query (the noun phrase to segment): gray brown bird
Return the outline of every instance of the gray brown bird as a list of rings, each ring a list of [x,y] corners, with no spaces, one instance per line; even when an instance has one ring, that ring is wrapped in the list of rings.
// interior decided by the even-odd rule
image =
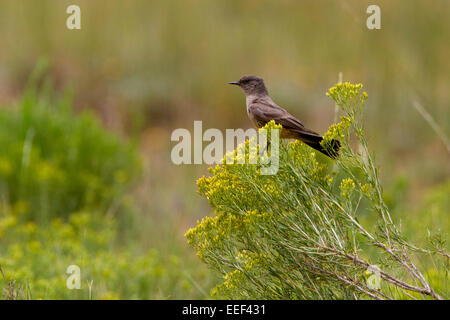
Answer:
[[[287,139],[296,139],[301,141],[324,154],[332,158],[336,158],[340,147],[340,142],[332,139],[330,148],[324,148],[320,143],[323,139],[321,135],[307,128],[297,119],[285,110],[273,102],[269,95],[263,79],[253,75],[247,75],[242,77],[239,81],[229,82],[229,84],[236,85],[242,88],[246,96],[246,102],[247,112],[250,119],[257,128],[260,128],[272,120],[277,124],[282,126],[280,137]]]

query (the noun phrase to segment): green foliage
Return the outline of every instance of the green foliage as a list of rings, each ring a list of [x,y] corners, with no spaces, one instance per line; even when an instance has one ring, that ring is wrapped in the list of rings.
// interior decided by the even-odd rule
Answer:
[[[14,215],[0,217],[0,236],[1,246],[0,265],[11,288],[10,293],[4,280],[0,274],[0,297],[15,299],[160,299],[173,297],[194,296],[198,290],[186,277],[180,260],[175,256],[164,257],[156,249],[152,249],[141,255],[137,255],[129,248],[116,248],[114,244],[118,234],[117,223],[115,219],[91,212],[81,212],[71,215],[67,223],[56,217],[48,226],[37,226],[34,222],[20,223]],[[81,276],[81,290],[70,290],[65,286],[69,275],[65,272],[70,265],[80,266]]]
[[[198,182],[199,193],[207,198],[216,212],[216,217],[205,217],[197,226],[186,233],[189,242],[197,251],[198,256],[211,267],[223,274],[223,282],[212,292],[219,297],[253,299],[352,299],[371,298],[382,299],[410,297],[415,294],[437,298],[448,293],[440,291],[438,295],[407,254],[408,251],[438,253],[416,248],[409,244],[393,222],[383,198],[377,169],[368,150],[362,123],[362,113],[367,94],[362,91],[362,85],[339,83],[327,93],[340,107],[344,113],[339,124],[332,125],[324,137],[323,146],[328,147],[332,139],[339,139],[342,144],[339,157],[334,163],[319,156],[309,147],[298,141],[282,144],[279,151],[280,167],[277,175],[260,175],[259,165],[243,164],[224,164],[210,169],[212,176],[200,178]],[[364,209],[374,218],[375,226],[364,226],[359,222],[358,212]],[[355,136],[360,147],[357,153],[350,146],[350,138]],[[238,148],[247,150],[252,141],[247,141]],[[277,128],[272,122],[265,127],[270,130]],[[368,203],[365,208],[360,207],[362,202]],[[447,281],[446,276],[440,281]]]
[[[425,193],[424,202],[418,210],[412,216],[409,209],[399,213],[402,220],[402,228],[407,232],[410,237],[414,237],[419,243],[427,243],[429,250],[439,250],[443,252],[446,250],[446,246],[448,246],[448,233],[450,229],[450,219],[448,219],[450,211],[450,200],[449,196],[450,192],[450,180],[445,183],[436,186]]]
[[[140,172],[140,159],[133,146],[123,142],[115,135],[106,131],[92,114],[86,113],[75,116],[70,108],[70,101],[66,98],[53,103],[51,98],[42,93],[38,95],[33,89],[29,89],[16,108],[0,108],[0,189],[2,203],[25,219],[45,220],[55,217],[67,217],[70,213],[85,209],[92,209],[102,212],[114,211],[122,205],[123,196]]]
[[[132,144],[105,130],[92,114],[86,113],[76,114],[72,112],[69,97],[54,101],[51,88],[45,83],[39,91],[35,90],[41,70],[39,65],[31,79],[29,89],[17,106],[0,109],[0,238],[0,299],[135,299],[202,298],[206,295],[197,280],[209,277],[202,268],[189,265],[189,256],[175,255],[174,251],[165,250],[164,254],[154,247],[144,248],[132,241],[140,237],[135,226],[141,221],[134,197],[130,192],[134,181],[140,179],[142,174],[140,155]],[[65,284],[69,276],[66,272],[70,265],[79,265],[81,274],[81,290],[69,290]],[[151,233],[155,230],[146,229],[141,232]],[[153,223],[147,228],[156,228]]]

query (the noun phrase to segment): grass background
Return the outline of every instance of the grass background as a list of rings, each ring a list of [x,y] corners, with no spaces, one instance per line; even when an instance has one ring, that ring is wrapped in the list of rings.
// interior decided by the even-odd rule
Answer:
[[[204,128],[250,128],[245,110],[243,93],[225,84],[249,72],[264,77],[273,99],[318,132],[324,132],[334,119],[334,106],[325,94],[342,72],[344,81],[362,82],[369,95],[366,111],[367,137],[381,171],[388,202],[412,239],[421,242],[426,238],[427,228],[440,228],[447,232],[450,211],[447,193],[450,174],[449,154],[442,140],[414,107],[414,100],[422,105],[447,137],[450,129],[450,20],[450,4],[447,0],[425,1],[375,1],[381,8],[381,30],[368,30],[365,25],[367,6],[373,2],[355,0],[287,1],[136,1],[5,1],[0,2],[0,103],[4,115],[3,136],[7,143],[23,145],[27,135],[10,135],[14,127],[12,109],[20,113],[26,103],[23,97],[37,64],[46,65],[45,77],[37,78],[33,86],[56,94],[28,96],[31,106],[44,105],[51,108],[70,92],[67,104],[78,116],[86,110],[117,138],[104,138],[103,132],[93,136],[91,149],[83,152],[99,151],[101,144],[116,139],[125,145],[114,150],[115,154],[122,155],[134,145],[142,157],[141,177],[132,183],[116,182],[122,196],[132,197],[133,210],[119,209],[111,237],[117,244],[113,250],[105,243],[98,250],[109,254],[111,273],[121,281],[115,282],[93,271],[83,278],[83,291],[75,292],[64,289],[65,267],[75,258],[61,253],[58,267],[50,265],[51,257],[22,260],[13,253],[14,245],[23,249],[30,240],[25,235],[6,232],[0,245],[3,269],[9,278],[32,284],[32,297],[89,298],[87,280],[94,278],[94,298],[207,298],[215,280],[187,246],[183,234],[198,219],[211,213],[206,201],[196,194],[195,180],[206,172],[206,166],[174,166],[170,160],[170,133],[177,128],[193,129],[193,120],[202,119]],[[71,225],[70,218],[78,210],[87,210],[90,217],[106,215],[110,207],[100,200],[84,200],[64,211],[64,203],[76,199],[69,191],[54,210],[47,209],[45,219],[33,196],[45,192],[31,189],[15,197],[10,190],[20,190],[22,184],[15,180],[2,189],[3,206],[0,216],[7,228],[18,228],[34,220],[40,244],[51,243],[43,235],[58,233],[46,219],[61,218],[63,224]],[[143,275],[144,290],[126,289],[127,275],[114,265],[125,253],[159,265],[156,275]],[[53,143],[53,154],[65,154],[64,142],[53,138],[61,133],[49,130],[39,141],[44,148],[42,159],[58,168],[46,147]],[[66,28],[66,7],[71,4],[79,4],[82,14],[82,30],[71,31]],[[44,128],[56,115],[49,111],[44,119],[34,118],[37,128]],[[89,232],[102,234],[102,228],[89,220],[84,224]],[[13,164],[19,161],[2,147],[0,157]],[[81,251],[93,257],[100,255],[88,242]],[[66,177],[61,185],[71,190],[76,180]],[[134,169],[129,159],[118,165],[125,171]],[[11,165],[11,175],[20,176],[21,170]],[[142,267],[129,272],[134,275],[150,268]],[[100,157],[101,161],[111,164],[111,156]],[[97,172],[98,176],[108,181],[108,173]],[[72,243],[82,243],[75,231]],[[37,256],[58,252],[49,248]],[[61,112],[69,123],[74,115]],[[79,168],[88,168],[80,156]],[[35,284],[41,277],[50,283]],[[68,136],[79,137],[79,133],[68,132]],[[157,254],[146,260],[148,251]],[[21,275],[18,265],[27,266]],[[159,271],[167,280],[158,280]],[[20,203],[29,208],[24,214]],[[11,215],[18,217],[11,225]],[[86,190],[82,183],[77,190]]]

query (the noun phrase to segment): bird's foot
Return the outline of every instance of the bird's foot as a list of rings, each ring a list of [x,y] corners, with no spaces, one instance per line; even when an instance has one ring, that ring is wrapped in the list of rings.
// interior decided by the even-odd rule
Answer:
[[[259,154],[261,158],[263,156],[264,152],[268,151],[269,143],[266,143],[266,145]]]

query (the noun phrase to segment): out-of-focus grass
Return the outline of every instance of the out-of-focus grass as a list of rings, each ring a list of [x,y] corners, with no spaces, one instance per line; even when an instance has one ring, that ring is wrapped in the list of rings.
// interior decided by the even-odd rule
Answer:
[[[0,68],[1,100],[7,100],[18,94],[38,56],[47,56],[52,62],[51,72],[60,86],[71,82],[74,88],[78,108],[92,107],[98,111],[109,126],[129,133],[141,128],[161,128],[186,127],[195,119],[203,119],[208,127],[250,127],[244,110],[242,94],[226,85],[227,81],[236,79],[245,73],[255,73],[265,77],[275,100],[300,118],[309,126],[323,133],[334,116],[323,92],[337,80],[338,73],[343,71],[344,79],[362,82],[371,94],[368,104],[368,127],[371,133],[371,141],[382,163],[389,163],[382,171],[388,179],[397,169],[420,181],[415,188],[442,180],[442,167],[448,175],[448,155],[434,133],[412,106],[412,99],[418,99],[447,133],[449,129],[449,84],[450,64],[447,58],[450,47],[449,3],[445,0],[435,1],[431,7],[426,0],[400,1],[380,1],[382,24],[381,30],[368,30],[365,25],[367,1],[352,0],[344,1],[230,1],[222,2],[200,1],[77,1],[82,11],[82,31],[68,31],[65,26],[65,10],[70,1],[46,1],[34,2],[3,1],[0,7],[0,58],[3,63]],[[168,141],[169,132],[161,131],[163,141]],[[429,152],[442,156],[430,159]],[[419,162],[421,170],[416,170]]]
[[[446,0],[429,1],[425,0],[397,1],[376,1],[381,8],[382,30],[371,31],[365,27],[366,7],[373,2],[356,0],[338,1],[327,0],[317,1],[208,1],[84,0],[75,1],[82,9],[82,31],[66,30],[66,9],[73,1],[24,1],[4,0],[0,4],[0,105],[8,106],[20,96],[39,57],[45,57],[50,64],[49,75],[58,91],[71,86],[77,109],[91,108],[110,129],[137,140],[144,154],[145,180],[133,189],[139,211],[136,215],[138,235],[130,241],[148,248],[159,247],[167,257],[174,252],[195,264],[195,257],[189,256],[183,237],[185,231],[197,219],[209,213],[209,208],[195,192],[195,179],[203,174],[205,166],[174,166],[170,160],[170,133],[176,127],[192,128],[193,119],[203,119],[204,127],[231,128],[250,127],[245,110],[242,92],[225,84],[248,72],[263,76],[275,101],[300,118],[304,124],[323,133],[334,118],[333,107],[323,93],[337,81],[339,71],[343,73],[343,79],[363,83],[370,94],[367,104],[367,133],[392,204],[408,214],[410,221],[422,221],[418,209],[428,189],[450,179],[449,156],[442,142],[412,105],[412,99],[421,103],[447,136],[450,130],[450,78],[450,62],[447,57],[450,50],[450,3]],[[127,237],[134,235],[134,231],[127,231]],[[402,176],[405,183],[398,184]]]

